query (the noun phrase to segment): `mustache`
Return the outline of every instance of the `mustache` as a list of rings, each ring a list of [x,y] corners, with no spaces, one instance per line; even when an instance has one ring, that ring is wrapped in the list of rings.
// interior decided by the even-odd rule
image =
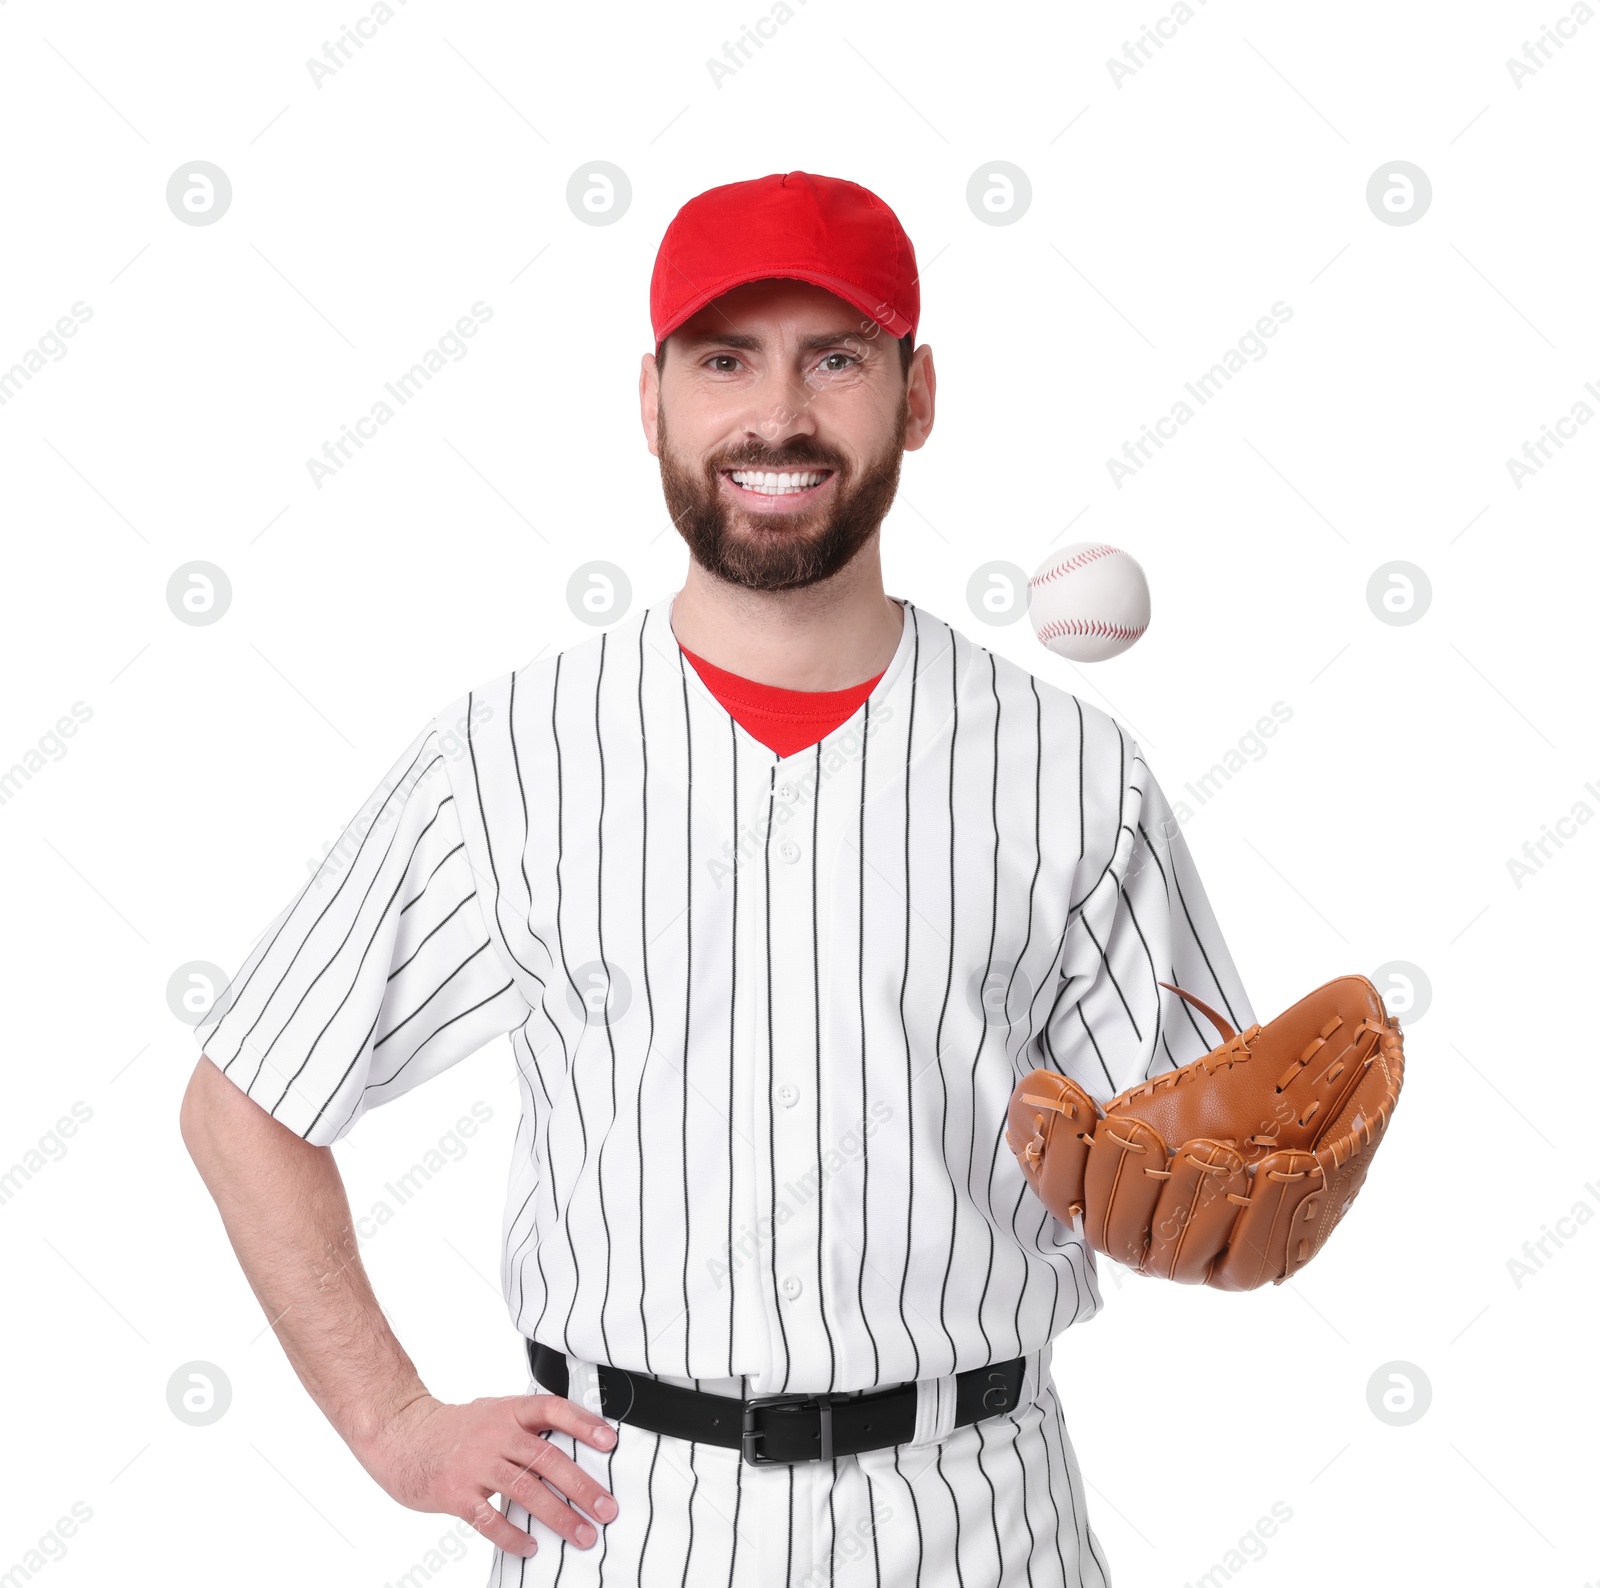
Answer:
[[[791,447],[776,452],[753,446],[745,446],[734,450],[709,463],[708,468],[713,472],[731,469],[757,469],[777,471],[799,468],[827,469],[837,473],[843,473],[842,464],[835,456],[802,447]]]

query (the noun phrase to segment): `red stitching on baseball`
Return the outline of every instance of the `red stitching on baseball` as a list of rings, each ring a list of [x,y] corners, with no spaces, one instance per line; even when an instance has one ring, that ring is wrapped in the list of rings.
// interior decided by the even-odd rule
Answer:
[[[1108,623],[1098,620],[1072,619],[1068,620],[1051,620],[1037,630],[1039,639],[1046,642],[1061,635],[1090,635],[1132,640],[1142,635],[1148,625],[1141,625],[1136,628]]]
[[[1030,587],[1036,588],[1043,584],[1107,556],[1124,554],[1119,547],[1102,544],[1088,548],[1057,564],[1049,570],[1030,579]]]

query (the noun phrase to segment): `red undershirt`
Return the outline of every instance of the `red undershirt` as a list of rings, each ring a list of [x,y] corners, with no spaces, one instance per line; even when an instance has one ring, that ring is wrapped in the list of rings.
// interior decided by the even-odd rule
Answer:
[[[803,691],[779,687],[751,680],[718,667],[679,646],[718,701],[748,733],[784,757],[814,745],[855,713],[883,673],[841,691]]]

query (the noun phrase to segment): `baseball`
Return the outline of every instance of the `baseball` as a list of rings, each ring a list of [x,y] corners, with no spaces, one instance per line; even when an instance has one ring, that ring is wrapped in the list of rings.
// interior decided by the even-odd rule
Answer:
[[[1073,661],[1090,662],[1111,658],[1128,649],[1145,631],[1150,619],[1150,594],[1142,566],[1127,552],[1103,542],[1073,543],[1050,554],[1029,579],[1029,616],[1039,640],[1053,652]]]

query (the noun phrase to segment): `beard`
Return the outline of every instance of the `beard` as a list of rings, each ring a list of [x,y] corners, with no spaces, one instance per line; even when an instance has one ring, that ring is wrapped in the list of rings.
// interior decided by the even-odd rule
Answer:
[[[658,407],[657,446],[663,492],[674,523],[697,563],[715,577],[750,590],[775,591],[800,587],[826,580],[848,564],[878,530],[896,495],[909,409],[903,393],[889,444],[852,477],[842,456],[814,438],[798,437],[780,449],[765,448],[757,440],[733,447],[698,466],[681,462],[672,451],[666,429],[664,405]],[[720,471],[737,468],[775,471],[829,469],[834,475],[831,503],[784,513],[745,513],[723,493]]]

